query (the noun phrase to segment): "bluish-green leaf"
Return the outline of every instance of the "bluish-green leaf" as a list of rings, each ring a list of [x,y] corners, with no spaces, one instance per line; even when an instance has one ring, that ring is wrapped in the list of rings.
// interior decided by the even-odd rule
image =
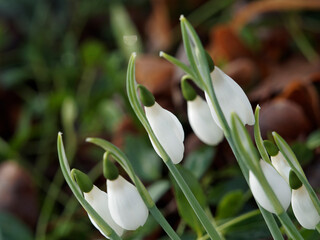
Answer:
[[[222,198],[217,207],[217,211],[216,216],[217,219],[224,219],[226,218],[233,217],[241,211],[244,205],[245,201],[244,195],[242,190],[236,190],[228,193]]]

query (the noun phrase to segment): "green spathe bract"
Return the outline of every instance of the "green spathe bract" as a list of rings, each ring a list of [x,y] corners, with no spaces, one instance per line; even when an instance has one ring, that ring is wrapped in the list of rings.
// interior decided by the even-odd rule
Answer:
[[[118,178],[119,174],[119,172],[116,166],[110,161],[109,157],[109,153],[107,152],[105,152],[103,156],[103,173],[105,178],[110,180],[114,180]]]
[[[83,192],[87,193],[91,191],[93,187],[93,184],[89,177],[84,173],[81,171],[76,169],[72,169],[71,174],[73,178],[77,183],[81,190]]]
[[[183,77],[181,81],[181,87],[182,93],[184,97],[187,101],[191,101],[195,99],[197,96],[197,94],[193,87],[188,83],[188,76],[184,77]]]
[[[138,88],[140,91],[140,99],[144,106],[149,107],[153,106],[155,102],[155,99],[153,95],[147,88],[142,85],[140,85],[139,83]]]

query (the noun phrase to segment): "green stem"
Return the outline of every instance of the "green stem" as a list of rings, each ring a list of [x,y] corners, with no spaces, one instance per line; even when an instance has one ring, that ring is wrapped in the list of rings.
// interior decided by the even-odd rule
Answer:
[[[215,229],[202,208],[187,184],[186,183],[180,173],[172,162],[173,161],[165,161],[166,164],[168,168],[178,184],[187,199],[194,211],[200,221],[207,232],[211,239],[223,239],[223,237],[218,233],[216,229]]]
[[[260,214],[260,212],[257,208],[256,210],[251,211],[235,218],[219,226],[218,227],[219,230],[223,232],[225,230],[230,227],[243,221],[252,217],[256,216]]]
[[[295,240],[304,240],[300,233],[292,222],[290,218],[289,217],[285,211],[284,213],[283,213],[279,215],[278,216],[279,219],[289,236],[291,238]]]
[[[320,222],[316,225],[316,229],[320,235]]]

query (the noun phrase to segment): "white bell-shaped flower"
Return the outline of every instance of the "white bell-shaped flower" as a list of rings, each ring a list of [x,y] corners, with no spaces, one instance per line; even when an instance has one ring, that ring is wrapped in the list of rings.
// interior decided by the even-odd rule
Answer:
[[[89,192],[84,192],[84,197],[87,201],[92,207],[111,228],[120,236],[124,233],[124,229],[117,224],[115,222],[111,216],[109,209],[110,211],[110,209],[108,205],[108,194],[95,186],[93,186],[92,190]],[[88,213],[88,215],[90,220],[95,227],[100,231],[102,235],[109,239],[109,237],[104,234],[99,227],[91,217]]]
[[[285,180],[289,185],[289,175],[291,168],[288,163],[287,161],[281,152],[279,151],[277,155],[273,156],[271,156],[271,160],[272,164],[274,167]]]
[[[302,226],[307,229],[315,229],[316,225],[320,222],[320,216],[317,211],[306,189],[304,185],[302,185],[299,189],[295,190],[293,188],[292,193],[292,200],[291,198],[292,208],[295,216],[298,221],[301,225]]]
[[[223,140],[223,132],[212,118],[208,104],[199,96],[196,96],[195,100],[187,101],[187,109],[189,122],[193,130],[196,135],[200,140],[208,145],[216,145]]]
[[[184,137],[184,132],[181,124],[175,115],[161,107],[156,101],[152,106],[149,107],[145,106],[145,110],[146,116],[153,131],[155,135],[166,152],[171,159],[174,164],[179,163],[183,159],[184,149],[184,143],[183,145]],[[149,136],[153,146],[158,155],[161,157],[160,152],[152,140]]]
[[[274,192],[283,208],[286,211],[290,204],[291,194],[291,190],[288,184],[272,166],[264,161],[260,159],[260,165],[263,173],[270,186]],[[260,183],[254,174],[249,170],[249,184],[253,195],[257,202],[264,208],[268,211],[272,213],[276,213],[274,208],[265,192]]]
[[[113,219],[118,225],[127,230],[135,230],[139,227],[144,225],[148,217],[148,209],[145,204],[140,195],[136,187],[119,175],[118,179],[112,180],[107,179],[108,202],[111,215]]]
[[[212,70],[211,76],[213,87],[218,101],[220,105],[227,122],[228,122],[229,126],[231,125],[231,113],[235,112],[239,117],[244,124],[253,125],[255,121],[253,112],[249,101],[246,95],[240,86],[231,78],[227,75],[220,69],[216,65],[213,71]],[[207,93],[205,91],[205,96],[211,111],[212,116],[216,123],[221,129],[221,125],[218,118],[213,106]]]

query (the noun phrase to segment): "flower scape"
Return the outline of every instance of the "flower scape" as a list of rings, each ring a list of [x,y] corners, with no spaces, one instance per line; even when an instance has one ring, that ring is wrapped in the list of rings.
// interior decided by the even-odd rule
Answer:
[[[255,114],[246,95],[239,85],[212,62],[194,29],[185,17],[181,16],[180,20],[184,49],[190,64],[186,64],[164,52],[160,52],[160,56],[180,68],[184,73],[181,79],[181,91],[187,105],[187,115],[190,126],[197,137],[206,145],[214,146],[220,143],[225,139],[229,144],[255,200],[258,207],[258,213],[262,216],[273,239],[285,239],[285,235],[290,239],[304,239],[301,232],[303,228],[320,232],[320,203],[318,198],[307,179],[294,153],[284,139],[277,132],[272,132],[272,139],[263,140],[260,133],[259,118],[260,107],[256,106]],[[105,151],[101,165],[106,181],[106,191],[95,186],[87,175],[79,170],[75,169],[70,170],[69,164],[65,154],[61,132],[58,136],[58,153],[62,172],[70,188],[79,202],[87,212],[90,220],[103,236],[109,239],[120,239],[129,231],[138,230],[145,225],[148,219],[152,217],[164,230],[170,239],[183,239],[180,235],[161,213],[146,187],[142,183],[135,172],[129,158],[121,150],[109,142],[98,138],[88,138],[87,141],[100,147]],[[164,162],[182,196],[186,200],[188,209],[181,210],[194,214],[193,222],[197,222],[199,226],[198,239],[226,239],[227,233],[223,226],[232,225],[232,221],[220,223],[214,219],[198,200],[198,196],[192,190],[179,166],[184,158],[185,145],[184,141],[185,135],[182,125],[174,114],[161,106],[147,87],[137,83],[135,79],[135,65],[136,53],[132,53],[128,64],[126,85],[128,98],[131,106],[138,119],[147,132],[153,149]],[[254,138],[253,142],[246,126],[253,126]],[[291,204],[293,215],[287,213]],[[240,218],[233,221],[241,224]],[[294,224],[295,218],[298,224]]]

